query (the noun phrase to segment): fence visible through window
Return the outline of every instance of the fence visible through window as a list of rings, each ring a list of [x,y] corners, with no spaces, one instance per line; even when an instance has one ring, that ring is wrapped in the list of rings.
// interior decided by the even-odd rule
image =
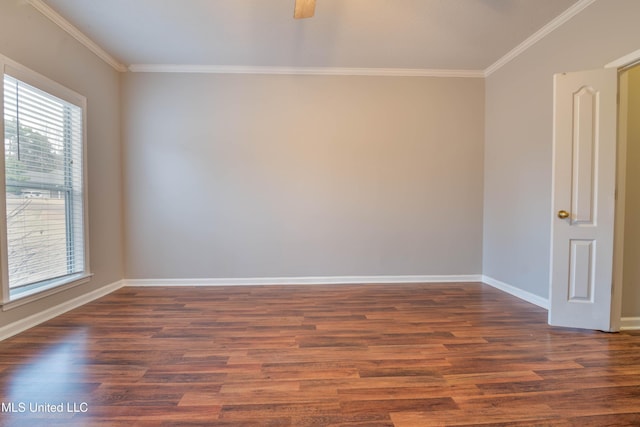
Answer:
[[[8,75],[4,75],[5,175],[6,203],[7,247],[10,291],[12,295],[31,290],[49,282],[84,271],[83,177],[82,164],[83,132],[83,109]]]

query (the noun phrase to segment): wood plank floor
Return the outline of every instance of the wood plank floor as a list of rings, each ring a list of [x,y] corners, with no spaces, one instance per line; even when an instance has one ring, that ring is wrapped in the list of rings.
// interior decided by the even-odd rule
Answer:
[[[0,426],[154,426],[158,425],[249,426],[376,426],[505,425],[609,426],[640,425],[640,335],[629,333],[612,334],[547,327],[545,311],[480,283],[432,284],[183,288],[125,288],[0,343]]]

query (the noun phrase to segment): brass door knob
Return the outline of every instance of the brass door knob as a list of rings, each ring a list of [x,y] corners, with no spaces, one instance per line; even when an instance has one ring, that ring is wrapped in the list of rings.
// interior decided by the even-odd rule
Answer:
[[[557,216],[561,219],[565,219],[569,217],[570,215],[567,211],[563,210],[559,210]]]

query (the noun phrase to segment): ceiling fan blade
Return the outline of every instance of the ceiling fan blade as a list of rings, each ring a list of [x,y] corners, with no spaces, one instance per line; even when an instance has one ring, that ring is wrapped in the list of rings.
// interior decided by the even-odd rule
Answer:
[[[298,19],[309,18],[314,15],[315,7],[315,0],[295,0],[294,18]]]

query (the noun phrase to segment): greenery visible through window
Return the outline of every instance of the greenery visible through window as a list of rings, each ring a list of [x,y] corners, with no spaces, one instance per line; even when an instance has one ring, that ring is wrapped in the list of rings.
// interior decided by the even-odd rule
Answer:
[[[4,79],[4,131],[7,246],[9,289],[11,299],[64,283],[85,272],[85,259],[83,203],[83,108],[68,102],[5,74]]]

